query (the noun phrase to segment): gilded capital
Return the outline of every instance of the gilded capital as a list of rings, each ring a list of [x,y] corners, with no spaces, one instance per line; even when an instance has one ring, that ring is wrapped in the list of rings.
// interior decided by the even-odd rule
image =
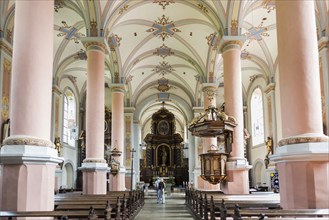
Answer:
[[[241,50],[242,46],[243,46],[243,42],[240,40],[232,40],[228,41],[222,44],[221,49],[222,53],[224,53],[230,50]]]
[[[83,44],[87,51],[93,50],[102,51],[103,53],[107,53],[107,47],[105,41],[105,39],[101,37],[84,37],[86,38],[81,38],[81,40]]]
[[[123,84],[114,84],[111,86],[111,90],[112,92],[123,93],[124,95],[125,91],[125,88]]]

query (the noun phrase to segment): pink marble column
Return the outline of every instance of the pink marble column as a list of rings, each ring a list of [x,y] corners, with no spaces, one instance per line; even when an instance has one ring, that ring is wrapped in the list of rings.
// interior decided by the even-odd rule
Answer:
[[[234,117],[237,121],[237,125],[234,130],[232,149],[232,151],[228,160],[227,165],[228,181],[222,187],[223,191],[230,194],[249,194],[249,184],[248,171],[250,167],[247,161],[244,157],[244,135],[243,131],[244,127],[243,122],[243,112],[242,91],[241,68],[241,58],[240,58],[242,42],[238,40],[233,40],[231,41],[226,41],[222,47],[222,51],[224,70],[224,88],[225,110],[226,114]]]
[[[277,163],[279,175],[281,204],[283,208],[329,208],[329,190],[328,186],[329,182],[329,159],[328,155],[329,151],[329,140],[327,136],[323,135],[321,105],[320,83],[319,74],[319,62],[314,3],[311,1],[276,1],[279,68],[281,102],[282,132],[283,139],[278,144],[276,154],[269,158]]]
[[[111,141],[112,149],[116,148],[122,152],[124,148],[124,91],[124,85],[117,85],[112,88],[112,134]],[[115,158],[120,164],[120,170],[116,176],[111,175],[110,184],[110,190],[115,191],[121,191],[126,189],[125,184],[125,176],[126,170],[124,166],[124,157],[123,153],[120,156]],[[129,151],[125,153],[130,153]]]
[[[83,162],[82,166],[83,176],[83,194],[106,194],[106,180],[107,164],[104,158],[104,143],[105,97],[105,89],[104,85],[105,81],[104,77],[105,61],[105,54],[106,48],[102,38],[86,38],[82,40],[87,50],[87,88],[86,111],[86,158]]]
[[[203,87],[204,99],[204,110],[208,109],[209,106],[215,106],[216,108],[216,96],[217,86],[216,84],[212,84],[204,83]],[[203,153],[207,153],[210,148],[210,146],[217,146],[217,137],[210,137],[208,138],[202,138],[203,140]],[[203,183],[198,186],[200,189],[211,190],[219,190],[220,188],[220,184],[214,185],[202,179],[200,179],[200,182]],[[203,188],[202,186],[203,184]]]
[[[13,57],[11,105],[10,111],[11,121],[11,136],[4,141],[4,145],[1,149],[0,156],[2,175],[0,186],[0,210],[4,211],[7,210],[30,211],[36,210],[53,210],[54,204],[54,193],[55,171],[56,165],[63,160],[57,157],[57,152],[54,148],[54,144],[50,141],[52,86],[53,31],[53,24],[54,2],[51,0],[47,1],[32,0],[28,1],[19,1],[15,2],[15,17],[13,51]]]

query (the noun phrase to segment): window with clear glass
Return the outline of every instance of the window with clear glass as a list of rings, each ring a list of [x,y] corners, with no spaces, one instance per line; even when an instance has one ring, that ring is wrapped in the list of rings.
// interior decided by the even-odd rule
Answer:
[[[262,92],[260,88],[256,88],[252,94],[251,99],[251,115],[252,135],[252,144],[253,146],[258,145],[264,143],[264,122],[263,103],[263,99]]]
[[[74,95],[72,91],[71,90],[67,90],[64,95],[63,122],[63,142],[75,147],[75,138],[77,130],[76,123],[76,100]]]

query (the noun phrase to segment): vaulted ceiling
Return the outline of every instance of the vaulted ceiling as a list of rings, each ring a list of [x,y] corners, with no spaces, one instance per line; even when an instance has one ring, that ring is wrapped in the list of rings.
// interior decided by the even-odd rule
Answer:
[[[244,96],[248,92],[251,84],[256,78],[261,78],[267,83],[275,81],[275,74],[277,70],[277,51],[275,7],[274,0],[245,0],[241,1],[223,0],[118,0],[114,1],[100,0],[55,0],[54,39],[54,60],[53,67],[55,82],[59,84],[63,79],[68,78],[74,83],[79,94],[83,94],[85,90],[86,76],[87,71],[85,49],[81,42],[82,37],[95,35],[104,37],[109,50],[106,56],[106,65],[105,76],[107,84],[118,83],[126,84],[126,106],[135,107],[135,119],[140,121],[144,126],[150,119],[151,115],[159,109],[162,101],[166,100],[166,107],[175,114],[181,128],[192,119],[193,115],[192,107],[202,106],[203,97],[202,90],[202,83],[215,83],[219,87],[217,97],[218,106],[223,102],[223,67],[219,44],[223,36],[244,36],[245,40],[242,50],[242,80]],[[11,29],[13,25],[14,1],[0,0],[2,17],[7,16],[1,22],[2,30]],[[317,21],[328,25],[327,16],[328,1],[315,1],[317,10]]]

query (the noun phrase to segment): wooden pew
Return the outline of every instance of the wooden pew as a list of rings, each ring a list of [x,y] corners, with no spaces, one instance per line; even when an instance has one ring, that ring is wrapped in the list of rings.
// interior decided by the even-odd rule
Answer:
[[[94,212],[91,208],[90,210],[80,211],[0,211],[0,219],[6,219],[10,220],[17,217],[37,217],[41,219],[45,217],[50,217],[56,219],[62,219],[64,220],[74,218],[82,218],[90,220],[93,220],[98,219],[98,216],[102,216],[105,220],[110,220],[110,218],[105,218],[104,212]]]
[[[211,212],[219,212],[219,208],[221,204],[223,199],[225,199],[225,203],[227,208],[234,208],[235,204],[239,204],[242,209],[258,208],[259,209],[280,209],[279,198],[274,199],[270,199],[269,197],[262,195],[226,195],[221,193],[213,192],[207,192],[196,190],[187,189],[186,194],[185,201],[188,207],[195,217],[201,219],[208,219]]]
[[[85,210],[92,206],[97,211],[105,209],[107,202],[112,208],[112,212],[116,213],[119,212],[119,214],[125,218],[132,218],[137,215],[139,211],[140,211],[144,204],[144,195],[143,191],[133,191],[132,195],[131,192],[127,191],[116,191],[106,195],[95,195],[67,194],[63,194],[55,197],[55,210]],[[117,203],[120,202],[120,205]]]
[[[301,209],[285,210],[281,209],[278,199],[274,199],[270,200],[271,196],[261,195],[257,196],[233,195],[224,195],[219,193],[209,192],[187,189],[185,198],[187,206],[197,219],[212,219],[210,220],[219,219],[224,220],[229,217],[237,220],[240,219],[264,219],[268,220],[271,218],[280,218],[280,220],[287,219],[296,219],[300,218],[305,219],[324,218],[329,219],[329,209]]]

